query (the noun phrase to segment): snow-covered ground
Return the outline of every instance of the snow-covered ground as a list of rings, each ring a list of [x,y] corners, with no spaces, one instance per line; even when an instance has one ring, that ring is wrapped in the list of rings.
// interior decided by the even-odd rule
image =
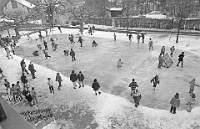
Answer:
[[[137,109],[132,102],[124,96],[129,96],[130,92],[128,88],[124,91],[124,93],[117,96],[108,91],[108,93],[103,93],[99,96],[95,96],[90,85],[76,90],[72,89],[72,84],[67,77],[63,77],[66,73],[62,73],[63,81],[62,91],[58,91],[56,81],[54,86],[55,90],[55,94],[49,94],[47,83],[47,78],[50,77],[55,79],[56,71],[51,69],[56,69],[59,73],[62,69],[52,67],[49,69],[45,67],[45,63],[39,60],[38,64],[42,64],[43,66],[35,64],[35,67],[37,71],[35,80],[30,80],[28,85],[36,87],[36,91],[44,97],[40,101],[39,107],[45,106],[50,106],[59,108],[62,107],[62,112],[67,114],[65,115],[60,115],[60,119],[59,124],[52,123],[51,127],[46,127],[46,129],[53,129],[66,128],[82,129],[85,128],[94,128],[98,125],[98,129],[107,129],[111,128],[122,129],[131,129],[136,128],[140,129],[147,128],[156,129],[160,128],[165,129],[189,129],[193,128],[197,129],[200,128],[200,107],[194,108],[190,114],[184,110],[178,111],[176,115],[170,114],[168,110],[149,108],[145,106],[139,106]],[[127,70],[134,70],[139,73],[132,73],[139,83],[142,96],[141,105],[149,105],[145,100],[145,98],[149,97],[148,94],[153,96],[152,101],[156,104],[157,97],[161,97],[167,105],[169,105],[169,98],[173,97],[175,92],[173,88],[165,93],[161,93],[167,89],[162,87],[154,92],[152,90],[152,85],[148,84],[150,88],[148,90],[145,86],[146,82],[149,82],[149,78],[145,78],[144,73],[149,76],[148,72],[152,72],[150,68],[145,71],[141,72],[142,68],[138,67],[149,58],[153,58],[152,61],[146,63],[152,63],[152,65],[145,63],[143,69],[149,67],[155,67],[153,73],[150,78],[156,73],[158,74],[162,71],[156,70],[157,66],[155,59],[159,53],[160,49],[160,45],[171,46],[173,45],[177,48],[187,51],[188,57],[185,61],[185,70],[181,70],[181,68],[177,71],[175,66],[171,68],[172,75],[178,72],[180,75],[178,79],[182,77],[181,74],[187,75],[189,76],[182,78],[187,80],[183,83],[179,80],[180,85],[184,85],[184,91],[181,90],[183,98],[187,98],[187,90],[189,90],[188,81],[196,75],[196,79],[200,80],[199,76],[197,77],[199,70],[199,65],[194,63],[199,63],[199,55],[200,45],[198,44],[199,38],[194,40],[194,37],[181,37],[179,45],[174,43],[175,37],[170,38],[170,42],[166,42],[169,40],[169,36],[163,37],[157,37],[154,35],[147,35],[145,42],[146,43],[151,36],[158,46],[155,46],[155,51],[148,53],[147,46],[140,44],[141,46],[134,48],[138,45],[128,42],[124,45],[125,41],[127,41],[125,34],[117,34],[118,41],[116,43],[111,41],[113,33],[103,32],[96,32],[91,38],[92,40],[95,36],[99,42],[99,47],[95,49],[99,53],[106,53],[111,54],[115,50],[117,54],[116,48],[113,48],[114,44],[123,49],[118,53],[125,52],[124,56],[120,55],[127,63],[122,67],[129,67],[120,70],[121,74],[119,74],[120,79],[124,79],[126,83],[122,83],[126,88],[128,83],[130,83],[132,76],[127,79],[123,77],[130,73],[122,73]],[[1,62],[0,67],[4,70],[5,74],[11,83],[15,83],[19,78],[21,71],[19,63],[22,59],[15,55],[13,60],[7,60],[4,51],[1,49],[0,62]],[[31,43],[21,44],[20,50],[24,50],[24,54],[26,54],[25,48],[31,50],[36,43],[35,39],[38,34],[31,35],[33,40]],[[102,76],[106,76],[109,74],[105,74],[103,69],[111,69],[107,72],[112,72],[115,63],[110,63],[111,67],[105,65],[95,69],[103,72]],[[131,56],[129,56],[133,50],[138,52],[141,57],[137,58],[137,66],[135,69],[135,61],[127,61],[130,59],[135,59]],[[73,33],[75,34],[79,31],[75,29],[63,29],[63,33]],[[175,76],[169,77],[169,74],[161,76],[164,81],[161,83],[167,83],[167,85],[171,84],[169,80],[165,80],[165,76],[171,79]],[[66,48],[73,47],[77,52],[81,52],[76,44],[73,46],[66,46]],[[104,83],[99,80],[103,91],[106,91]],[[199,100],[198,94],[200,90],[196,88],[195,91]],[[109,58],[111,61],[116,62],[117,56],[113,59]],[[93,54],[98,54],[93,51],[90,55],[93,60]],[[74,67],[75,68],[79,66],[79,64],[75,62]],[[88,55],[86,63],[89,63],[90,59]],[[52,33],[59,34],[58,29]],[[145,57],[142,63],[138,59],[142,59],[142,57]],[[128,52],[124,51],[127,48],[131,48]],[[193,39],[191,44],[187,45],[190,40]],[[65,112],[70,109],[70,115]],[[165,74],[168,70],[162,69]],[[61,42],[68,42],[66,34],[66,40]],[[187,100],[181,99],[181,102],[185,102]],[[92,46],[89,42],[86,46]],[[181,50],[177,50],[177,56]],[[27,58],[34,60],[32,56]],[[95,64],[95,62],[91,62],[89,65]],[[195,66],[189,67],[190,63]],[[190,68],[192,73],[187,72]],[[103,58],[99,55],[98,57],[103,60]],[[83,37],[87,40],[88,36]],[[78,54],[77,58],[82,55]],[[148,56],[142,55],[147,53]],[[132,39],[136,39],[135,35]],[[88,68],[82,64],[84,68]],[[66,67],[71,71],[71,68]],[[135,76],[140,74],[140,77]],[[87,47],[84,48],[88,51]],[[138,68],[140,71],[135,70]],[[140,56],[135,53],[136,56]],[[102,62],[106,64],[108,62]],[[87,70],[90,70],[90,66]],[[192,70],[191,67],[195,67]],[[157,92],[160,92],[157,96]],[[162,98],[163,96],[168,98]],[[106,48],[108,49],[101,49]],[[127,66],[132,65],[134,66]]]

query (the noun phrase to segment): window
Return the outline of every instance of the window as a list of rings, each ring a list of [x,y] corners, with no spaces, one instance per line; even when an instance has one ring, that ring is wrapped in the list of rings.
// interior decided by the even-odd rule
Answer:
[[[11,1],[12,7],[13,8],[18,8],[17,2],[15,1]]]

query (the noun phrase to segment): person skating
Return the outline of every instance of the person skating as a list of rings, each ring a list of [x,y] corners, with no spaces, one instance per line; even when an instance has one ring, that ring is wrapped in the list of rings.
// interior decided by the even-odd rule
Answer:
[[[28,81],[24,73],[22,73],[21,80],[22,84],[23,82],[24,87],[27,86]]]
[[[5,50],[7,54],[8,59],[10,59],[10,57],[13,58],[12,53],[11,55],[11,50],[7,47],[6,46]]]
[[[153,51],[153,42],[151,38],[149,40],[149,50],[151,50],[152,49]]]
[[[79,35],[78,42],[81,44],[80,47],[84,47],[82,46],[83,40],[81,36],[80,36]]]
[[[77,85],[76,83],[77,79],[77,76],[74,70],[72,70],[72,72],[70,76],[70,81],[72,81],[74,89],[76,89]]]
[[[54,93],[53,80],[52,82],[51,78],[47,78],[48,82],[47,80],[47,83],[49,87],[50,93],[51,93],[55,94]]]
[[[195,81],[195,78],[193,79],[189,82],[190,86],[190,88],[189,93],[193,93],[194,91],[194,87],[196,86],[200,87],[200,85],[197,85]]]
[[[170,49],[170,56],[173,57],[173,53],[175,52],[175,47],[173,45]]]
[[[165,46],[162,46],[160,54],[164,56],[165,54]]]
[[[50,59],[51,57],[46,50],[43,50],[44,55],[47,60],[49,56]]]
[[[181,66],[183,69],[183,59],[185,55],[184,56],[184,52],[183,52],[178,56],[178,58],[179,56],[177,65],[178,67],[180,62],[181,62]]]
[[[33,101],[33,105],[38,104],[37,95],[36,91],[35,90],[33,86],[31,91],[32,92],[30,92],[33,100],[31,101]]]
[[[69,52],[69,50],[65,50],[63,51],[65,56],[68,56]]]
[[[176,112],[176,108],[180,106],[180,102],[179,95],[177,92],[173,98],[172,98],[170,102],[171,106],[170,113],[175,114]]]
[[[25,59],[22,59],[22,61],[20,63],[22,69],[22,73],[27,72],[25,73],[29,74],[28,69],[27,71],[26,66]]]
[[[121,61],[121,60],[120,58],[117,62],[117,67],[119,68],[123,66],[121,65],[125,63]]]
[[[74,53],[73,49],[71,49],[70,54],[72,58],[72,61],[75,61],[76,60],[75,55],[75,51]]]
[[[58,86],[58,90],[60,90],[60,88],[62,85],[61,81],[62,82],[63,81],[62,78],[58,72],[56,75],[56,83],[57,81],[59,85]]]
[[[84,82],[84,76],[81,71],[80,71],[77,77],[78,79],[79,89],[82,85],[83,88],[84,86],[83,80]]]
[[[58,26],[58,31],[59,29],[60,33],[62,33],[61,28],[62,27]]]
[[[135,82],[135,79],[132,79],[132,81],[129,85],[129,86],[131,89],[131,97],[138,86],[137,82]]]
[[[143,44],[144,42],[145,37],[144,33],[141,33],[142,41]]]
[[[137,34],[137,41],[139,44],[140,40],[140,36],[141,35]]]
[[[158,64],[158,68],[161,68],[163,65],[163,57],[161,53],[158,58],[159,63]]]
[[[2,77],[0,78],[3,78],[4,77],[3,72],[3,71],[0,67],[0,73]]]
[[[32,76],[32,80],[33,79],[37,78],[35,77],[35,73],[36,71],[32,62],[31,61],[28,67],[29,71],[30,70]]]
[[[142,97],[140,91],[139,93],[138,89],[136,89],[133,94],[133,98],[135,103],[135,107],[138,107],[139,105],[139,103]]]
[[[50,40],[51,42],[52,48],[54,51],[55,47],[54,49],[55,45],[55,41],[52,37]]]
[[[187,104],[188,106],[187,111],[190,112],[191,112],[193,108],[196,103],[196,96],[193,92],[191,95],[190,93],[190,98]]]
[[[48,50],[48,46],[46,41],[44,39],[43,44],[45,48],[45,50]]]
[[[159,76],[157,74],[156,76],[152,78],[150,82],[153,83],[154,91],[155,89],[158,83],[159,84],[160,83]]]
[[[92,43],[92,47],[97,47],[98,44],[97,44],[95,40],[93,40]]]
[[[114,39],[115,42],[117,37],[116,35],[115,32],[113,35]]]
[[[128,35],[129,41],[132,41],[132,34],[130,34]]]
[[[98,92],[99,96],[101,94],[100,90],[99,92],[100,86],[97,80],[98,79],[94,79],[93,84],[92,82],[92,87],[95,92],[96,97]]]

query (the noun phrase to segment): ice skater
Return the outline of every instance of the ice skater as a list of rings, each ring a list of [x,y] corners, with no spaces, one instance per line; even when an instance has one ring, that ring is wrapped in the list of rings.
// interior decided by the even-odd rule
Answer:
[[[31,94],[33,100],[31,101],[33,101],[33,105],[38,104],[37,94],[34,87],[32,87]]]
[[[25,59],[22,59],[22,61],[20,63],[22,69],[22,73],[27,72],[25,73],[29,74],[28,69],[27,71],[26,66]]]
[[[149,40],[149,52],[152,48],[153,51],[153,42],[151,38]]]
[[[12,53],[11,55],[11,50],[7,47],[6,46],[5,50],[7,54],[8,59],[10,59],[10,57],[13,58]]]
[[[129,34],[128,36],[130,43],[132,40],[132,36],[133,38],[132,34]]]
[[[24,73],[23,72],[21,78],[21,82],[22,82],[24,87],[26,87],[28,82],[28,81]]]
[[[69,50],[65,50],[63,51],[65,56],[68,56],[69,54]]]
[[[139,44],[140,40],[140,36],[141,35],[137,34],[137,41]]]
[[[82,46],[83,40],[81,36],[80,36],[79,35],[78,42],[81,44],[80,47],[84,47]]]
[[[93,40],[92,43],[92,47],[97,47],[98,44],[97,44],[95,40]]]
[[[160,83],[159,76],[157,74],[156,76],[152,78],[150,82],[153,83],[154,91],[155,89],[158,83],[159,84]]]
[[[32,76],[32,80],[33,79],[37,78],[35,77],[35,73],[36,71],[32,62],[31,61],[28,67],[29,71],[30,70]]]
[[[44,39],[43,44],[45,48],[45,50],[48,50],[48,46],[46,41]]]
[[[72,61],[76,61],[75,55],[75,51],[74,53],[73,49],[71,49],[70,54],[72,58]]]
[[[170,55],[172,58],[175,51],[175,47],[173,45],[170,49]]]
[[[77,85],[76,83],[77,79],[77,76],[74,70],[72,70],[72,72],[70,76],[70,81],[72,81],[74,89],[76,89]]]
[[[190,98],[187,104],[185,105],[188,105],[187,111],[190,112],[191,112],[194,107],[194,106],[196,103],[196,96],[193,92],[191,95],[190,93]]]
[[[129,86],[131,89],[131,96],[132,96],[138,86],[137,81],[136,83],[135,79],[132,79],[132,81],[129,85]]]
[[[100,90],[99,92],[100,86],[97,80],[98,79],[94,79],[93,84],[92,82],[92,87],[95,92],[96,97],[98,92],[99,96],[101,94]]]
[[[161,68],[163,65],[163,60],[164,62],[163,57],[161,53],[160,54],[158,58],[159,63],[158,64],[158,68]]]
[[[32,53],[34,56],[39,56],[39,52],[38,54],[39,50],[38,52],[37,50]]]
[[[0,68],[1,79],[4,77],[3,72],[4,71]]]
[[[190,86],[190,88],[189,93],[193,93],[194,91],[195,86],[200,87],[200,85],[197,85],[195,81],[195,78],[193,79],[189,82]]]
[[[117,37],[116,35],[115,32],[113,35],[114,39],[115,42]]]
[[[164,56],[165,54],[165,46],[162,46],[160,54]]]
[[[117,62],[117,67],[120,68],[123,66],[121,65],[125,63],[121,61],[121,60],[120,58]]]
[[[79,88],[81,88],[81,86],[84,87],[84,82],[83,84],[84,78],[84,76],[81,71],[80,71],[77,77],[78,79]]]
[[[49,56],[50,59],[51,57],[46,50],[43,50],[44,55],[47,60]]]
[[[144,33],[141,33],[142,41],[142,43],[144,43],[145,35]]]
[[[176,112],[176,108],[180,106],[180,102],[179,95],[177,92],[173,98],[172,98],[170,102],[171,106],[170,113],[175,114]]]
[[[139,103],[142,97],[140,92],[139,92],[137,88],[133,93],[133,98],[135,103],[135,107],[138,107],[139,105]]]
[[[184,56],[184,52],[183,52],[178,56],[178,58],[179,56],[177,65],[178,67],[180,62],[181,64],[182,69],[183,67],[183,59],[185,55]]]
[[[49,87],[50,93],[53,93],[54,95],[54,93],[53,80],[52,82],[51,78],[47,78],[47,84]]]
[[[62,85],[62,80],[63,82],[62,78],[58,72],[56,75],[56,82],[58,82],[59,86],[58,84],[58,89],[59,91]]]

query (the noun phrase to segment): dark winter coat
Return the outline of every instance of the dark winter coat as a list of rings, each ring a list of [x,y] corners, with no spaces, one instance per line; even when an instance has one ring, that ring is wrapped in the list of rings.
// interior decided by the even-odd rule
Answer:
[[[178,98],[173,97],[170,102],[171,106],[175,107],[179,107],[180,105],[180,99]]]
[[[26,65],[24,61],[21,61],[20,63],[21,67],[26,67]]]
[[[184,55],[185,54],[181,54],[177,57],[179,57],[178,61],[183,61]]]
[[[139,86],[138,85],[137,82],[132,82],[129,84],[129,88],[130,86],[132,90],[133,90],[137,89],[135,88]]]
[[[56,76],[56,81],[61,82],[62,80],[61,76],[59,75]]]
[[[84,79],[84,75],[79,73],[78,75],[78,79],[79,81],[83,81]]]
[[[35,68],[34,70],[34,65],[33,64],[29,64],[28,69],[32,72],[36,72]]]
[[[138,92],[136,93],[134,93],[133,96],[134,101],[137,105],[139,103],[141,98],[141,94]]]
[[[92,87],[94,91],[98,91],[100,87],[99,83],[97,82],[93,82]]]
[[[21,82],[25,84],[26,83],[29,81],[27,80],[25,75],[22,75],[21,78]]]
[[[74,51],[70,51],[70,54],[73,58],[75,56],[75,52]]]
[[[70,76],[70,80],[73,82],[77,81],[77,77],[76,73],[72,73]]]

